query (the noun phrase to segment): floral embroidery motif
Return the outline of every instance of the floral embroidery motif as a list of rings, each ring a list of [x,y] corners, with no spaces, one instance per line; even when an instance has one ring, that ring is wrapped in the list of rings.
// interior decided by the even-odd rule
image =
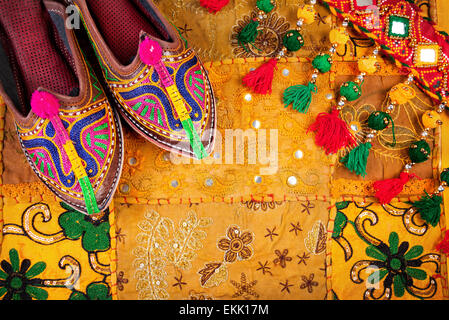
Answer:
[[[236,26],[233,27],[231,36],[232,44],[234,48],[233,53],[236,57],[248,58],[249,57],[267,57],[275,55],[283,46],[283,42],[282,40],[285,34],[290,28],[290,24],[283,17],[279,17],[276,12],[269,13],[267,19],[262,20],[259,29],[264,31],[260,32],[255,41],[254,45],[242,46],[237,39],[238,35],[247,24],[256,17],[257,12],[253,12],[250,16],[245,16],[242,20],[238,21]]]
[[[399,242],[399,238],[397,232],[392,232],[389,237],[389,245],[382,242],[378,245],[371,245],[367,247],[366,254],[375,260],[364,260],[356,262],[351,271],[351,280],[357,283],[361,283],[360,275],[360,271],[370,266],[377,267],[377,270],[371,273],[367,280],[369,284],[373,285],[383,280],[383,292],[378,296],[375,295],[376,288],[370,288],[365,291],[365,298],[369,298],[378,299],[382,298],[391,299],[392,291],[396,297],[403,297],[406,291],[413,296],[423,298],[431,298],[436,293],[437,287],[436,280],[429,276],[428,284],[423,288],[417,287],[413,280],[426,280],[428,276],[426,271],[419,268],[425,263],[434,263],[437,267],[436,273],[439,273],[439,268],[440,256],[436,254],[430,254],[422,255],[424,250],[422,246],[419,245],[409,248],[409,242]]]
[[[396,216],[403,217],[409,210],[410,204],[402,203],[396,203],[386,206],[373,203],[339,202],[336,206],[336,214],[332,238],[343,250],[345,259],[337,262],[341,264],[352,260],[354,254],[354,250],[361,249],[366,257],[353,261],[350,265],[349,277],[354,284],[363,284],[362,291],[364,299],[389,299],[408,297],[414,297],[420,299],[429,299],[435,296],[438,290],[437,279],[440,275],[440,268],[441,258],[439,254],[430,252],[425,253],[425,245],[434,247],[434,240],[425,238],[420,233],[411,232],[410,225],[396,221]],[[387,243],[381,238],[370,233],[369,227],[376,227],[376,230],[381,230],[385,223],[381,226],[380,221],[385,220],[388,226],[395,229],[389,233]],[[432,229],[426,229],[427,236],[438,238],[439,232]],[[418,240],[418,245],[411,245],[409,240],[405,241],[399,240],[405,237]],[[420,223],[417,219],[412,223]],[[385,211],[391,215],[384,215]],[[356,245],[358,238],[360,243]],[[333,290],[338,292],[337,287]],[[334,262],[334,267],[338,264]]]
[[[125,275],[123,271],[120,271],[117,276],[117,286],[118,290],[123,291],[124,289],[124,285],[128,283],[129,281],[129,280],[125,278]]]
[[[289,249],[284,249],[282,253],[278,250],[275,250],[275,254],[277,255],[277,258],[273,260],[273,262],[276,266],[277,265],[279,264],[282,268],[286,268],[286,263],[292,261],[292,258],[288,256]]]
[[[135,274],[137,281],[137,285],[138,296],[140,300],[151,300],[168,299],[166,273],[165,268],[170,265],[183,270],[189,270],[191,267],[191,262],[196,256],[196,251],[203,247],[201,242],[208,236],[203,229],[207,228],[212,224],[212,220],[208,218],[198,218],[195,212],[189,212],[186,219],[182,219],[177,228],[171,219],[163,217],[158,213],[153,210],[145,214],[145,220],[140,222],[138,226],[141,232],[137,236],[137,240],[140,245],[134,249],[133,253],[136,258],[133,263],[136,269]]]
[[[42,203],[36,203],[25,209],[20,219],[22,224],[7,223],[3,225],[3,235],[10,237],[23,237],[37,245],[45,246],[46,250],[50,246],[54,246],[63,241],[79,241],[80,253],[87,253],[88,267],[83,269],[91,278],[91,273],[96,274],[101,283],[107,286],[106,282],[111,273],[108,264],[100,263],[98,253],[110,250],[108,211],[100,215],[85,216],[62,203],[56,205],[58,212],[62,212],[57,219],[58,223],[54,223],[49,205]],[[71,255],[77,252],[72,252],[68,255],[62,256],[58,263],[58,269],[70,271],[68,276],[59,276],[55,279],[39,279],[35,277],[46,271],[48,266],[43,262],[38,262],[32,266],[29,258],[25,259],[20,263],[17,249],[11,248],[9,254],[10,261],[2,261],[1,266],[4,271],[0,271],[0,297],[5,294],[4,299],[47,299],[52,288],[63,288],[69,291],[71,299],[81,295],[75,288],[80,284],[81,272],[81,263]],[[109,299],[108,295],[98,295],[97,299]],[[35,224],[38,217],[42,218],[42,223]],[[50,267],[48,272],[54,272]],[[60,293],[65,290],[56,290]],[[11,298],[9,293],[13,292]],[[90,296],[85,294],[86,298]]]
[[[252,247],[250,245],[253,241],[253,235],[249,232],[245,232],[241,233],[240,228],[236,226],[233,226],[228,229],[227,234],[227,238],[221,239],[218,243],[218,248],[221,250],[226,252],[224,258],[225,261],[229,263],[235,262],[238,257],[241,260],[246,260],[252,257],[253,251]]]
[[[254,280],[248,283],[247,277],[243,272],[241,275],[240,283],[235,282],[237,281],[231,280],[230,283],[238,290],[233,294],[232,298],[237,298],[241,297],[245,299],[246,300],[250,300],[252,296],[253,297],[255,298],[259,298],[259,294],[254,290],[254,288],[258,281]]]
[[[20,264],[19,256],[17,250],[11,249],[9,253],[10,262],[3,260],[1,263],[2,272],[0,269],[0,297],[3,296],[3,300],[30,300],[33,298],[39,300],[46,300],[48,297],[48,292],[41,288],[40,287],[44,285],[41,279],[34,278],[39,275],[45,270],[46,266],[45,262],[39,262],[31,266],[31,261],[25,258]]]
[[[319,284],[318,282],[313,280],[314,279],[314,275],[313,273],[308,277],[307,277],[303,275],[301,278],[303,282],[300,286],[301,289],[307,289],[308,292],[311,293],[313,292],[313,287],[315,286],[316,288]]]

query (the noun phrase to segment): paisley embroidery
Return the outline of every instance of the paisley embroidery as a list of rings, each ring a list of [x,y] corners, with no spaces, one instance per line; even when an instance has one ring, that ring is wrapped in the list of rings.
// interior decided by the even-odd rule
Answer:
[[[117,130],[118,126],[113,111],[107,102],[103,100],[96,104],[73,112],[61,112],[61,117],[64,125],[68,131],[78,154],[82,160],[95,191],[101,186],[110,162],[117,151],[116,136],[120,141],[121,137]],[[33,169],[43,180],[61,192],[81,199],[83,195],[79,183],[76,179],[63,147],[56,138],[54,129],[51,122],[42,120],[31,129],[25,129],[17,126],[20,142]]]
[[[151,136],[156,139],[155,134],[160,134],[167,138],[178,140],[185,140],[187,137],[177,114],[165,90],[161,85],[159,75],[151,67],[145,67],[134,81],[126,81],[127,84],[111,84],[117,99],[122,102],[120,107],[125,106],[126,112],[130,114],[134,119],[135,125],[146,132]],[[210,105],[213,101],[210,90],[210,85],[203,67],[198,59],[191,50],[187,50],[182,56],[175,58],[165,58],[164,62],[171,75],[173,76],[180,93],[185,101],[189,114],[197,129],[203,131],[211,114]]]

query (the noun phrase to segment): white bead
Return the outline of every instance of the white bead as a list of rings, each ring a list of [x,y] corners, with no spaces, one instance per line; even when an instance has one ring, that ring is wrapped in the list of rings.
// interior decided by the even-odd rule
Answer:
[[[210,179],[207,179],[205,183],[207,187],[208,186],[209,187],[213,186],[214,182],[213,179],[209,178]]]
[[[249,102],[252,101],[252,95],[248,93],[248,94],[245,95],[244,99]]]
[[[290,72],[288,69],[283,69],[282,74],[285,76],[289,76]]]
[[[262,183],[262,177],[258,176],[257,175],[254,179],[255,183],[259,184]]]

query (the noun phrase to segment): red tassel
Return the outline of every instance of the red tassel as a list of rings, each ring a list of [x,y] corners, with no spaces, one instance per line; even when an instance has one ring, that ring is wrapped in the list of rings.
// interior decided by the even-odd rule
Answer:
[[[449,254],[449,232],[447,231],[446,230],[444,238],[436,247],[437,250],[445,254]]]
[[[214,14],[221,10],[221,9],[229,3],[229,0],[200,0],[200,5],[209,10],[210,13],[214,13]]]
[[[251,88],[255,93],[262,94],[267,94],[267,93],[271,94],[272,90],[272,83],[274,75],[274,70],[277,69],[277,59],[273,58],[255,70],[252,71],[246,75],[243,79],[243,84],[246,86]]]
[[[315,143],[325,149],[327,155],[336,153],[340,150],[347,147],[351,147],[356,144],[356,140],[349,130],[347,124],[339,117],[340,111],[334,108],[331,113],[320,113],[317,117],[315,122],[309,127],[308,132],[312,131],[316,133],[315,139]]]
[[[389,179],[380,181],[376,181],[373,186],[376,191],[375,195],[378,199],[381,204],[388,204],[397,196],[401,193],[406,183],[408,183],[413,177],[417,177],[416,175],[405,172],[401,172],[399,178]]]

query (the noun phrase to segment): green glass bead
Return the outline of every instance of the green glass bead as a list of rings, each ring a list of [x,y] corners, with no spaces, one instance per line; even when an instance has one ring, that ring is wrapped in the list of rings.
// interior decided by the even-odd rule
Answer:
[[[441,182],[446,182],[449,186],[449,169],[444,169],[441,174],[440,177]]]
[[[430,146],[427,142],[423,140],[421,140],[414,142],[410,147],[409,152],[409,156],[412,162],[415,163],[421,163],[426,161],[430,158],[431,152]]]
[[[275,6],[272,0],[258,0],[256,4],[257,8],[262,11],[266,12],[264,13],[269,13],[273,10]]]
[[[344,97],[349,101],[354,101],[360,98],[362,94],[362,90],[360,85],[352,81],[350,81],[343,84],[340,89],[340,95]]]
[[[296,30],[288,30],[283,39],[283,43],[284,45],[289,51],[294,52],[300,50],[304,45],[304,40],[301,34]]]
[[[387,113],[378,111],[376,111],[371,114],[368,119],[368,124],[369,128],[370,128],[377,131],[381,131],[387,128],[390,124],[390,118]]]
[[[319,54],[319,55],[315,57],[315,58],[312,62],[313,67],[319,71],[319,72],[324,73],[329,72],[332,66],[332,60],[330,55],[328,54]]]

